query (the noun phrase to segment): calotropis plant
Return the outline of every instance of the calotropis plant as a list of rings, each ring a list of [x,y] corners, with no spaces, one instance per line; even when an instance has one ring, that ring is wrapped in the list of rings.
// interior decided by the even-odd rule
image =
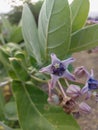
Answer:
[[[12,91],[15,99],[14,103],[17,107],[16,111],[17,118],[13,118],[19,121],[20,128],[24,130],[64,130],[66,129],[71,130],[78,130],[80,129],[73,116],[71,116],[75,113],[83,114],[91,112],[91,108],[88,102],[93,96],[94,100],[92,101],[97,101],[98,95],[96,91],[98,86],[98,82],[83,66],[78,68],[74,71],[74,75],[71,73],[69,64],[75,61],[72,57],[72,53],[84,50],[89,49],[98,45],[98,24],[91,25],[89,26],[85,26],[89,10],[89,0],[74,0],[69,6],[68,0],[44,0],[42,7],[40,11],[38,22],[38,27],[35,21],[34,17],[28,5],[24,4],[23,8],[22,19],[22,32],[24,40],[24,44],[19,48],[13,44],[9,43],[2,47],[0,47],[0,60],[4,65],[11,79],[12,85]],[[81,83],[77,82],[78,78],[86,75],[86,83]],[[50,55],[52,62],[50,65]],[[0,124],[6,129],[5,125]],[[44,73],[48,73],[50,76]]]

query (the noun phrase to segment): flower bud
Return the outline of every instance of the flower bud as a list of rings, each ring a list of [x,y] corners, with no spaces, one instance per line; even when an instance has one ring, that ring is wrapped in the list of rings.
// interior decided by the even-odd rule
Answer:
[[[88,71],[83,67],[85,66],[80,66],[82,67],[77,67],[74,72],[75,76],[78,78],[79,78],[90,75]]]
[[[79,104],[79,112],[86,114],[90,113],[91,111],[91,107],[87,104],[84,102],[83,102]]]
[[[55,94],[53,95],[47,99],[48,103],[52,105],[58,105],[60,102],[59,97]]]
[[[81,94],[80,91],[80,87],[76,85],[71,85],[67,88],[66,92],[69,96],[74,98],[79,96]]]

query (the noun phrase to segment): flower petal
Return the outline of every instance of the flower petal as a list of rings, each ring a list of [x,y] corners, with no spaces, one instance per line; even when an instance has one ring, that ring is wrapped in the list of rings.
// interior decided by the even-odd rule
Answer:
[[[87,76],[85,77],[89,78],[90,74],[85,68],[84,66],[79,66],[81,67],[77,67],[74,72],[75,76],[79,78],[84,77],[82,76]]]
[[[51,56],[51,60],[52,64],[55,64],[56,62],[60,62],[60,61],[54,53],[52,53]]]
[[[84,84],[86,85],[81,89],[81,94],[83,94],[88,93],[89,89],[88,88],[88,83]]]
[[[76,80],[75,76],[68,71],[67,69],[64,73],[65,74],[61,77],[66,78],[69,80],[75,81]]]
[[[91,73],[90,77],[94,78],[94,73],[93,69],[91,69]]]
[[[79,104],[79,111],[85,114],[87,114],[91,112],[91,107],[87,104],[84,102],[83,102]]]
[[[51,89],[53,89],[54,88],[59,77],[51,74]]]
[[[39,72],[46,73],[52,74],[50,73],[52,73],[51,70],[51,65],[44,67],[39,70]]]
[[[69,58],[65,60],[62,61],[62,64],[67,68],[69,64],[75,61],[76,60],[72,57],[70,58]]]
[[[93,90],[98,89],[98,80],[94,79],[95,78],[91,78],[87,81],[88,83],[88,88],[89,90]]]

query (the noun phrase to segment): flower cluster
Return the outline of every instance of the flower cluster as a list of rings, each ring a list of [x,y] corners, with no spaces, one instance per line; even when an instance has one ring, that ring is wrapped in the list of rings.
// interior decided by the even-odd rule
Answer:
[[[48,83],[49,89],[49,94],[48,101],[50,104],[57,105],[61,106],[65,112],[70,114],[77,113],[81,114],[82,113],[87,114],[91,112],[91,108],[88,104],[88,100],[91,100],[92,97],[95,101],[98,101],[98,95],[96,91],[94,90],[98,89],[98,81],[95,79],[94,78],[93,70],[92,69],[90,74],[87,70],[86,70],[84,66],[78,67],[75,69],[74,74],[70,73],[68,69],[68,65],[74,62],[76,60],[73,58],[72,57],[65,60],[59,60],[55,54],[51,54],[51,59],[52,63],[51,64],[47,66],[42,68],[40,71],[40,72],[49,74],[51,75],[51,79]],[[78,85],[77,84],[77,78],[81,78],[85,76],[86,78],[86,82],[82,88]],[[59,80],[60,78],[64,79],[63,87]],[[74,82],[70,84],[69,85],[69,81]],[[55,94],[53,91],[51,90],[55,90]],[[67,88],[65,87],[66,85],[67,87]]]

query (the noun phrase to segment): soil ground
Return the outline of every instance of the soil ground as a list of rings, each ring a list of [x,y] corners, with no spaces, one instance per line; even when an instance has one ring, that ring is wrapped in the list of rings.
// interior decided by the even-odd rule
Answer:
[[[98,79],[98,53],[92,53],[88,54],[86,51],[84,52],[85,51],[73,54],[73,57],[77,59],[76,60],[74,64],[75,67],[84,66],[90,71],[91,68],[92,70],[93,68],[94,72],[95,79]],[[76,119],[81,128],[81,130],[98,130],[98,103],[94,102],[91,100],[90,103],[92,107],[92,112],[88,115],[84,115]]]

